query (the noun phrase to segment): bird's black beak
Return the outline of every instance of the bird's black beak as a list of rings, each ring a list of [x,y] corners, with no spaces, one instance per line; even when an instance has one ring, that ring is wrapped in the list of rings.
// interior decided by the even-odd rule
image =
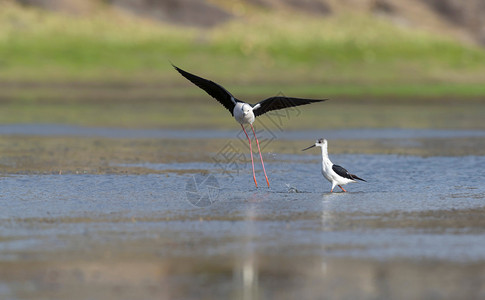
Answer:
[[[314,143],[313,145],[302,150],[303,151],[307,150],[316,146],[315,145]]]

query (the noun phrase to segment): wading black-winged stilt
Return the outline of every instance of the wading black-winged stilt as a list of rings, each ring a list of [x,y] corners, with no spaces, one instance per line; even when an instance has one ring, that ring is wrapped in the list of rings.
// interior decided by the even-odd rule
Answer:
[[[269,181],[265,169],[260,149],[259,142],[256,136],[255,131],[252,125],[256,117],[270,111],[308,104],[328,100],[326,99],[308,99],[278,96],[268,98],[253,105],[244,102],[236,98],[224,88],[220,85],[212,81],[200,77],[185,71],[172,64],[172,65],[180,74],[214,98],[224,106],[232,115],[241,126],[249,142],[252,165],[253,177],[256,186],[257,188],[257,183],[255,175],[251,141],[245,129],[244,125],[249,124],[253,132],[254,137],[256,141],[264,173],[268,187],[269,187]]]
[[[325,178],[332,184],[331,193],[335,187],[335,186],[339,186],[343,192],[347,191],[341,186],[352,182],[356,182],[356,180],[367,181],[355,175],[350,173],[344,168],[338,165],[333,164],[330,160],[328,156],[328,143],[326,139],[320,138],[322,139],[317,140],[315,144],[302,150],[303,151],[307,150],[314,147],[322,147],[322,173]]]

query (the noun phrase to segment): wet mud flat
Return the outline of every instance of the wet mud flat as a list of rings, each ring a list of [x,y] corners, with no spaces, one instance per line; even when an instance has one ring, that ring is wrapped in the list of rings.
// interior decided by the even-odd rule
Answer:
[[[229,149],[246,161],[250,158],[246,139],[242,131],[196,130],[139,130],[69,126],[65,125],[20,124],[0,126],[0,173],[5,174],[144,174],[170,172],[175,170],[159,170],[150,167],[145,168],[146,164],[157,164],[202,162],[215,163],[217,158],[224,150]],[[361,130],[332,130],[290,131],[268,130],[259,132],[263,153],[270,159],[277,162],[280,154],[297,154],[305,156],[310,154],[301,152],[302,148],[310,144],[317,138],[324,137],[331,140],[331,154],[385,154],[427,156],[450,156],[485,155],[485,131],[477,130],[436,130],[366,129]],[[197,169],[201,172],[208,172],[211,170]],[[230,160],[221,162],[231,164]]]
[[[292,139],[273,141],[263,152],[271,187],[255,188],[247,160],[219,164],[214,158],[227,143],[226,137],[207,139],[181,138],[142,138],[2,135],[0,139],[2,175],[0,179],[0,299],[210,299],[214,298],[253,299],[335,298],[356,299],[464,298],[477,299],[485,297],[485,200],[483,141],[482,136],[355,139],[334,139],[330,145],[330,158],[369,181],[348,185],[348,193],[329,193],[330,185],[320,174],[318,151],[303,155],[299,151],[312,141]],[[258,164],[256,177],[262,185],[265,179]]]

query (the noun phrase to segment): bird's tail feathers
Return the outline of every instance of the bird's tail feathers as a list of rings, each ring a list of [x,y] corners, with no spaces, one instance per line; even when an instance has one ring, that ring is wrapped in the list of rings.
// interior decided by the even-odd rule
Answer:
[[[367,182],[367,181],[357,176],[358,175],[351,174],[351,177],[354,179],[360,180],[366,182]]]

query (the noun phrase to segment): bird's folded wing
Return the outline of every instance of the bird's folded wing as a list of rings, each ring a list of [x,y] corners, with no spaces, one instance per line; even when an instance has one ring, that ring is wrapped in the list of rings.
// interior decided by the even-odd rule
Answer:
[[[354,179],[350,173],[344,168],[338,165],[335,165],[335,163],[332,167],[333,171],[339,175],[340,176],[349,179],[354,180]]]

